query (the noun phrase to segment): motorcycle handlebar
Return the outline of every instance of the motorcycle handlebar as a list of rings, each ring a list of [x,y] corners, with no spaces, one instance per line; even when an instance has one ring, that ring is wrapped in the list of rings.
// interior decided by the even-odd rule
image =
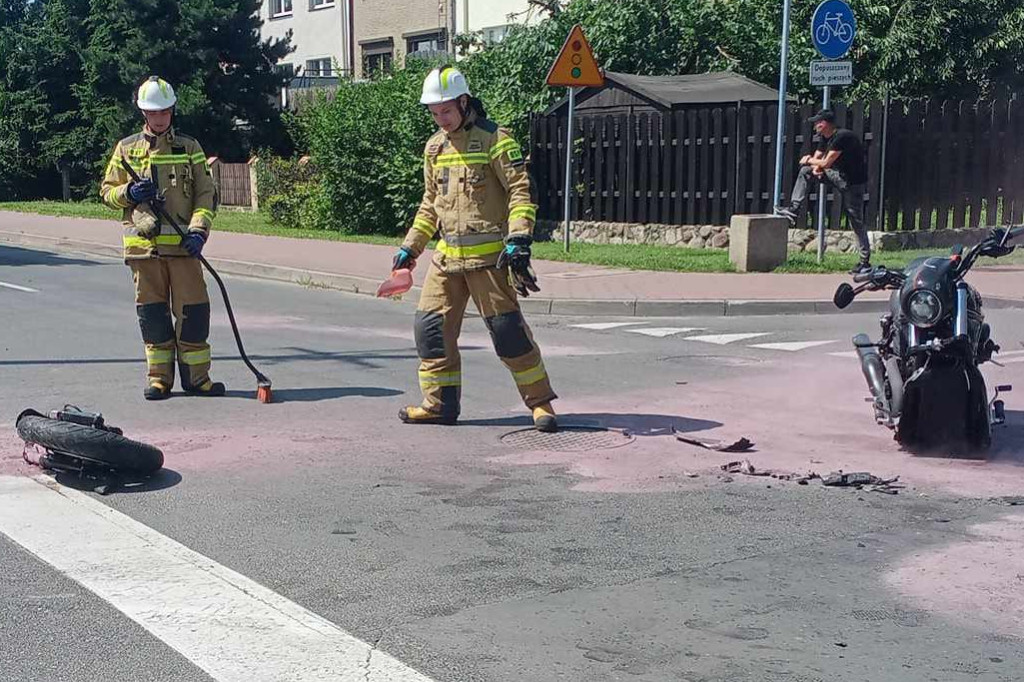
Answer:
[[[877,275],[877,271],[873,269],[866,272],[858,273],[853,276],[853,281],[857,283],[861,283],[868,282],[874,279]]]

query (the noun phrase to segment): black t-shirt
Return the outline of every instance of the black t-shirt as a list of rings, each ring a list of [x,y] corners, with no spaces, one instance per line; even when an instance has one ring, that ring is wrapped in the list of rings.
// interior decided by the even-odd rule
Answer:
[[[840,152],[839,158],[834,162],[833,166],[850,185],[858,185],[867,183],[867,175],[864,148],[858,136],[851,130],[840,128],[828,139],[822,138],[818,144],[818,151],[826,154],[830,151]]]

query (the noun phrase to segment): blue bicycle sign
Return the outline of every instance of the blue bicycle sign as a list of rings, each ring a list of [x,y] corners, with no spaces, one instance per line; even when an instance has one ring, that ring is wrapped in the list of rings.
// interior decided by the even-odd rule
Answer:
[[[850,50],[856,31],[856,22],[851,8],[842,0],[826,0],[817,7],[812,20],[812,38],[815,46],[819,53],[827,59],[840,59]]]

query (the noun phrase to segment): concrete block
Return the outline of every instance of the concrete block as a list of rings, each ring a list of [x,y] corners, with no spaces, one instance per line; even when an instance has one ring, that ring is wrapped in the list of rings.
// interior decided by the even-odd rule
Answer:
[[[739,272],[766,272],[786,262],[788,251],[788,234],[789,224],[787,218],[771,215],[733,215],[730,224],[730,260]]]

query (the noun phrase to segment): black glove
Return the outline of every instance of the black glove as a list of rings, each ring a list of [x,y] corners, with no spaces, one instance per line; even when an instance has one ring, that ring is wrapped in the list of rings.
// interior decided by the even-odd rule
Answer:
[[[528,297],[530,292],[539,292],[536,275],[530,264],[532,238],[525,235],[515,235],[508,238],[505,248],[498,256],[497,266],[500,270],[508,265],[509,273],[509,282],[519,295],[523,297]]]
[[[981,255],[996,258],[1002,257],[1008,255],[1014,251],[1015,247],[1007,243],[1001,246],[1005,239],[1007,230],[1003,228],[993,228],[987,238],[987,243],[981,250]]]
[[[403,269],[411,269],[415,263],[416,257],[411,250],[405,247],[401,247],[395,255],[393,259],[393,264],[392,271]]]
[[[129,184],[127,192],[128,196],[133,203],[138,204],[152,200],[157,196],[158,190],[154,182],[149,178],[143,178],[138,181],[134,181]]]
[[[188,252],[190,256],[196,258],[200,256],[205,245],[206,239],[203,233],[196,231],[190,231],[181,242],[183,248]]]

